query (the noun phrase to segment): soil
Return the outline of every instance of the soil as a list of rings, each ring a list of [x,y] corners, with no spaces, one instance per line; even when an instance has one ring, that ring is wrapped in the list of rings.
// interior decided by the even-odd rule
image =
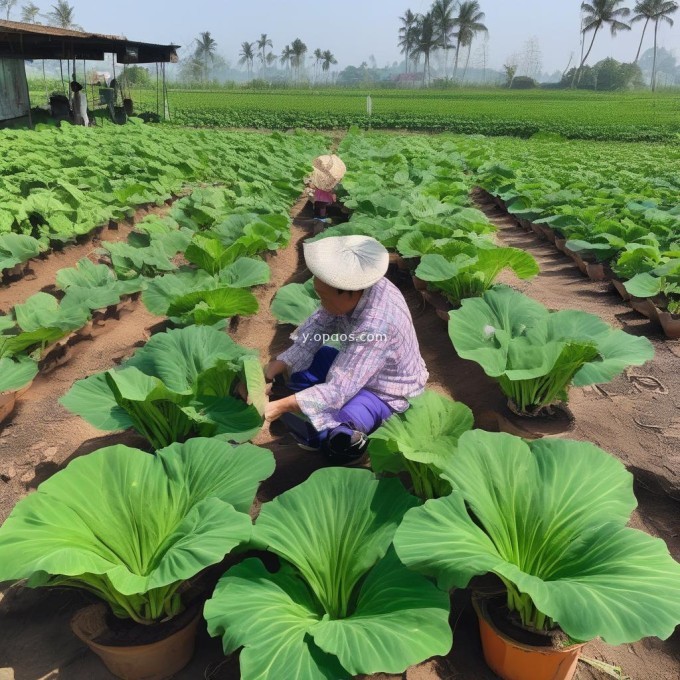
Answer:
[[[545,632],[533,631],[523,627],[516,612],[510,612],[507,606],[506,599],[504,595],[497,597],[489,598],[486,602],[486,609],[488,617],[497,629],[516,642],[536,647],[546,647],[554,649],[563,649],[570,644],[569,639],[561,630],[555,629]]]
[[[507,281],[553,308],[573,307],[597,313],[611,323],[651,338],[658,352],[655,360],[600,389],[573,389],[570,404],[577,422],[568,437],[592,440],[622,459],[635,475],[639,506],[631,524],[665,540],[676,559],[680,557],[680,509],[677,480],[678,440],[680,431],[680,374],[677,370],[678,346],[664,339],[652,325],[629,310],[603,285],[589,281],[551,245],[523,232],[491,205],[482,206],[501,229],[499,239],[527,249],[537,257],[543,272],[535,282]],[[12,422],[0,435],[0,479],[11,469],[9,481],[1,484],[0,518],[4,519],[18,499],[75,457],[119,441],[138,446],[144,442],[131,433],[103,435],[58,405],[57,401],[74,380],[110,367],[132,353],[149,335],[149,329],[160,322],[138,305],[91,342],[80,343],[74,359],[37,382],[20,402]],[[15,680],[109,680],[113,677],[72,634],[67,623],[74,612],[93,601],[87,595],[70,589],[30,590],[17,585],[0,592],[0,679],[3,665],[12,669]],[[477,364],[459,359],[452,348],[445,323],[412,286],[409,274],[393,268],[392,273],[410,305],[423,356],[430,372],[429,387],[466,403],[474,412],[476,425],[489,430],[514,429],[526,436],[536,436],[526,423],[511,412],[495,382],[485,376]],[[236,341],[260,351],[263,363],[288,345],[291,327],[278,325],[269,312],[270,300],[281,285],[309,278],[302,263],[301,242],[312,230],[309,207],[302,200],[294,207],[291,245],[269,258],[273,280],[256,290],[261,310],[255,317],[240,319],[231,333]],[[445,657],[438,657],[411,668],[400,676],[381,674],[366,676],[372,680],[493,680],[496,676],[484,665],[477,625],[468,590],[455,590],[452,595],[453,650]],[[678,680],[680,676],[680,633],[664,642],[654,639],[612,648],[597,641],[587,644],[583,654],[621,667],[632,680]],[[302,481],[324,465],[317,455],[301,451],[276,423],[261,432],[255,442],[272,450],[278,463],[274,475],[261,486],[254,509]],[[225,659],[219,639],[211,639],[201,623],[194,660],[175,677],[179,680],[234,680],[239,677],[238,652]],[[606,680],[607,676],[581,662],[576,680]]]

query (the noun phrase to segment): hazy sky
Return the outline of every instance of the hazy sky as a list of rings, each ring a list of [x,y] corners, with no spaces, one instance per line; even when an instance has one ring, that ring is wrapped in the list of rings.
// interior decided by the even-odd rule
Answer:
[[[273,41],[276,54],[297,36],[307,44],[310,54],[315,48],[330,49],[338,60],[338,70],[351,63],[356,65],[374,55],[380,67],[401,59],[397,45],[398,19],[408,7],[415,12],[427,11],[431,0],[337,0],[325,3],[319,0],[295,0],[291,2],[268,0],[125,0],[110,2],[86,2],[82,0],[69,0],[75,8],[77,22],[87,30],[124,35],[131,39],[162,43],[173,42],[187,47],[200,31],[209,30],[218,43],[218,50],[232,65],[236,64],[241,42],[256,40],[261,33],[267,33]],[[531,37],[537,37],[542,51],[544,71],[564,70],[572,50],[577,60],[579,49],[579,0],[479,0],[489,32],[489,67],[499,68],[511,53],[521,52],[524,43]],[[589,63],[593,63],[608,55],[623,61],[633,61],[643,25],[637,23],[630,32],[625,32],[612,39],[608,31],[599,33]],[[663,24],[659,32],[659,43],[671,49],[680,47],[680,12],[672,29]],[[648,29],[643,50],[652,45],[652,32]],[[38,4],[46,11],[50,0],[37,0]],[[625,3],[632,8],[634,0]]]

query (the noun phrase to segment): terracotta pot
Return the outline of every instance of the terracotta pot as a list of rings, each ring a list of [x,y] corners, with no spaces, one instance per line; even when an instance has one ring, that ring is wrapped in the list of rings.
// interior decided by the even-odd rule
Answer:
[[[540,237],[544,237],[544,234],[540,225],[530,222],[530,226],[534,233]]]
[[[427,282],[421,279],[414,275],[412,277],[413,284],[416,290],[422,291],[427,289]]]
[[[17,396],[16,390],[11,392],[0,393],[0,425],[11,416],[15,407]]]
[[[576,264],[584,275],[587,275],[586,263],[581,256],[577,253],[569,249],[565,246],[564,252],[571,257]]]
[[[612,277],[611,282],[616,290],[624,301],[629,301],[631,298],[631,296],[625,288],[624,283],[618,279]]]
[[[99,656],[111,673],[122,680],[167,680],[187,665],[194,651],[197,626],[201,617],[200,610],[188,624],[168,637],[153,643],[126,647],[103,645],[93,641],[107,629],[106,620],[107,606],[103,604],[95,604],[78,611],[71,620],[71,628],[77,637]]]
[[[395,265],[399,269],[403,270],[407,268],[404,260],[402,256],[398,253],[389,253],[389,263]]]
[[[556,237],[555,242],[554,242],[557,249],[562,252],[566,254],[565,248],[566,240],[567,239],[563,238]]]
[[[523,218],[518,218],[518,221],[521,227],[526,231],[531,231],[532,229],[531,223],[527,220]]]
[[[552,228],[546,225],[542,224],[541,223],[540,228],[544,236],[550,243],[554,244],[556,240],[556,235]]]
[[[656,305],[648,298],[640,298],[631,296],[629,303],[634,310],[645,316],[649,319],[660,324],[661,322]]]
[[[474,595],[472,602],[478,617],[480,633],[485,660],[490,669],[504,680],[571,680],[574,675],[584,643],[560,649],[549,647],[536,647],[516,642],[499,630],[490,619],[486,605],[488,599]]]
[[[666,336],[672,339],[680,339],[680,315],[672,314],[666,311],[658,310],[658,317]]]
[[[607,277],[605,271],[603,263],[596,263],[586,262],[586,272],[589,278],[594,281],[598,282],[606,280]]]

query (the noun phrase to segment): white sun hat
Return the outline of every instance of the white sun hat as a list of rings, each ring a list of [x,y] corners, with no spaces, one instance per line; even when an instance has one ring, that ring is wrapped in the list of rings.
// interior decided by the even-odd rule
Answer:
[[[315,158],[312,164],[314,169],[311,176],[312,185],[323,191],[331,191],[342,179],[346,172],[346,167],[343,161],[336,155],[323,155]]]
[[[373,238],[361,235],[349,235],[324,238],[313,242],[303,244],[305,261],[309,270],[318,278],[329,286],[342,290],[363,290],[377,283],[386,273],[389,265],[389,254],[383,245]]]

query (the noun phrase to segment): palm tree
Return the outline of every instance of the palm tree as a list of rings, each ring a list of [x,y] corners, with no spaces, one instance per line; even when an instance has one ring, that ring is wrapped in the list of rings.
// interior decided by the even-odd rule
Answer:
[[[456,0],[435,0],[432,8],[432,12],[439,39],[439,47],[444,50],[444,76],[447,77],[448,55],[449,48],[453,47],[452,40],[456,35],[454,31],[455,27],[453,13],[456,4]]]
[[[317,48],[313,52],[314,62],[314,80],[316,80],[317,75],[319,67],[323,59],[323,53],[321,49]]]
[[[322,64],[321,65],[322,71],[327,74],[326,81],[328,80],[328,72],[331,65],[335,65],[338,63],[336,59],[330,50],[326,50],[321,53]]]
[[[399,30],[399,40],[398,44],[401,49],[401,53],[405,55],[405,60],[406,72],[408,73],[410,55],[414,48],[417,41],[417,15],[413,13],[410,9],[407,9],[404,15],[398,19],[403,23]]]
[[[273,47],[272,39],[268,38],[267,34],[261,34],[260,39],[256,41],[257,46],[259,51],[259,58],[261,62],[263,72],[266,64],[266,47]]]
[[[659,21],[664,21],[672,27],[674,23],[670,16],[676,12],[679,6],[677,2],[666,0],[642,0],[635,5],[634,12],[637,12],[630,22],[645,20],[641,39],[635,60],[635,64],[638,61],[646,29],[649,22],[653,20],[655,25],[654,38],[654,53],[652,73],[652,90],[655,91],[656,87],[656,67],[657,45],[657,34]]]
[[[21,21],[27,23],[36,23],[40,12],[40,8],[32,2],[22,7]]]
[[[291,59],[291,63],[296,71],[296,79],[299,80],[300,72],[300,68],[304,61],[305,53],[306,55],[308,49],[304,42],[297,38],[291,43],[291,50],[292,54]]]
[[[482,22],[485,18],[485,13],[481,11],[478,0],[466,0],[459,5],[458,14],[454,20],[454,24],[457,31],[457,37],[455,61],[453,75],[454,79],[457,72],[461,46],[470,46],[476,34],[481,32],[488,33],[488,29]]]
[[[597,33],[604,25],[609,24],[612,36],[616,36],[617,32],[621,30],[630,30],[630,25],[619,20],[626,17],[630,14],[630,10],[625,7],[617,7],[625,0],[592,0],[592,3],[583,2],[581,7],[585,14],[583,21],[582,31],[585,41],[585,34],[592,30],[593,36],[589,48],[582,59],[576,74],[576,83],[578,84],[581,72],[591,52]]]
[[[19,0],[0,0],[0,10],[6,10],[6,18],[8,22],[10,19],[10,14],[13,8]]]
[[[431,11],[423,15],[418,15],[417,32],[417,41],[413,49],[413,53],[417,55],[422,55],[424,59],[424,68],[426,84],[430,83],[430,55],[436,48],[438,44],[434,21]]]
[[[50,23],[55,26],[66,29],[77,30],[82,30],[82,27],[75,23],[75,9],[65,0],[57,0],[57,4],[52,6],[52,11],[46,15]]]
[[[253,50],[255,43],[243,42],[241,46],[240,58],[238,63],[241,65],[246,65],[247,72],[249,80],[251,77],[252,71],[255,54]]]
[[[200,32],[200,38],[196,39],[197,45],[195,54],[197,59],[201,61],[203,68],[203,74],[202,78],[204,81],[208,79],[208,62],[214,62],[216,51],[217,42],[212,38],[210,32]]]
[[[290,68],[292,60],[293,54],[291,49],[289,45],[286,45],[282,51],[280,58],[280,63],[285,66],[287,71]]]

